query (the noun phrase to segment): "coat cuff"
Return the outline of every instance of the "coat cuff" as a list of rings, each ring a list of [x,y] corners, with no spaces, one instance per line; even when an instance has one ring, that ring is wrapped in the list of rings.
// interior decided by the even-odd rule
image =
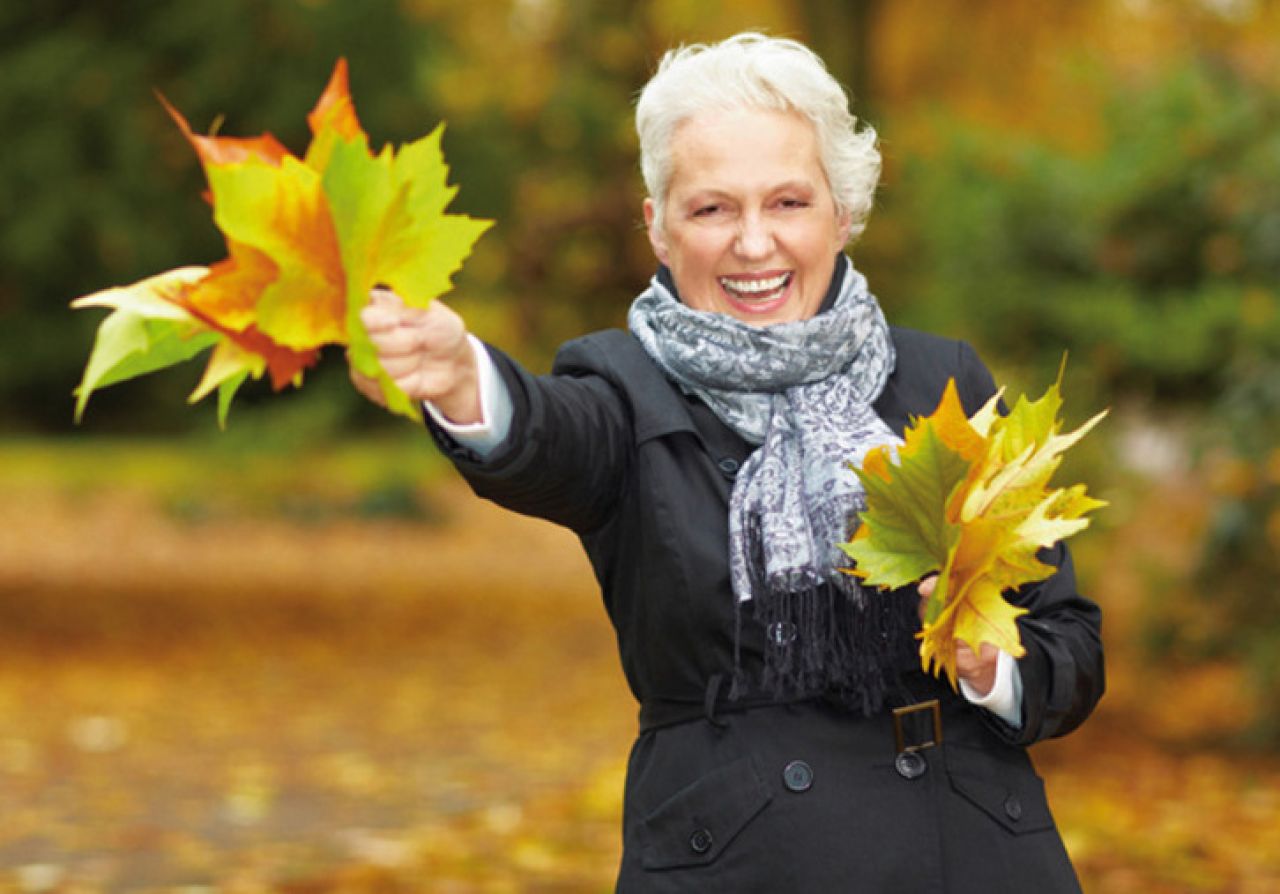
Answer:
[[[473,335],[467,335],[477,364],[481,409],[481,420],[468,424],[457,424],[450,421],[430,402],[424,402],[423,407],[439,429],[461,446],[472,451],[482,459],[488,458],[502,443],[509,433],[514,412],[510,394],[484,344]]]

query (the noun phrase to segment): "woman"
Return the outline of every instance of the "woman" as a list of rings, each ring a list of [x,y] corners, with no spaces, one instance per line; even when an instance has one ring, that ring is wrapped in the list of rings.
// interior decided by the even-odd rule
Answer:
[[[532,377],[501,351],[480,345],[442,302],[417,311],[378,291],[362,315],[388,376],[429,410],[429,429],[477,493],[514,510],[561,522],[578,533],[593,564],[617,636],[625,675],[640,704],[640,732],[629,761],[623,819],[622,892],[1073,891],[1079,888],[1024,745],[1072,730],[1090,713],[1104,689],[1098,608],[1077,593],[1069,556],[1061,545],[1043,556],[1060,568],[1051,579],[1016,593],[1026,657],[961,648],[961,693],[921,673],[914,640],[921,591],[866,592],[836,567],[864,495],[844,464],[900,436],[910,416],[932,412],[949,377],[971,413],[995,391],[989,374],[967,345],[890,326],[842,249],[863,228],[880,167],[874,132],[857,129],[843,92],[814,54],[795,42],[748,35],[668,53],[637,104],[648,235],[661,267],[629,312],[629,330],[594,333],[564,345],[550,376]],[[377,401],[377,385],[356,375],[356,386]]]

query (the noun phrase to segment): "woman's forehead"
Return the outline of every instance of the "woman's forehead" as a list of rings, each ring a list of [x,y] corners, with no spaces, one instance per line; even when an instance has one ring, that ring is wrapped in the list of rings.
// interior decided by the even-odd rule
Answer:
[[[752,107],[732,107],[721,109],[712,108],[700,111],[683,118],[673,129],[671,137],[671,148],[675,149],[680,143],[697,142],[721,139],[735,140],[745,134],[785,133],[795,139],[803,138],[816,142],[816,135],[812,123],[800,113],[788,110]]]
[[[671,189],[721,191],[807,185],[811,187],[825,182],[816,135],[810,121],[794,113],[759,109],[738,109],[701,113],[683,121],[671,136]]]

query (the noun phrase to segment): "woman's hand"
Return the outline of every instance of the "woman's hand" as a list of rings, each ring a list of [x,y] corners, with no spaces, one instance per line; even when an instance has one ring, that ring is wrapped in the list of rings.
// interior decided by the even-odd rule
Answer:
[[[990,693],[995,683],[999,651],[990,643],[982,643],[978,655],[962,640],[956,640],[956,664],[957,674],[973,691],[977,697],[984,697]],[[928,599],[934,591],[937,581],[937,575],[932,575],[923,579],[917,588],[920,594],[919,613],[923,620]]]
[[[411,400],[431,402],[450,422],[466,425],[482,419],[476,359],[462,318],[438,300],[421,309],[408,307],[391,290],[376,288],[370,292],[370,302],[361,312],[361,321],[376,349],[379,362],[387,375]],[[375,403],[386,406],[377,381],[349,366],[352,383],[360,393]]]

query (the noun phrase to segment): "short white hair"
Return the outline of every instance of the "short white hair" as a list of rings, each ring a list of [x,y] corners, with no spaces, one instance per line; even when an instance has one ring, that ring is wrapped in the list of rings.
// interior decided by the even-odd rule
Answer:
[[[850,110],[848,96],[815,53],[797,41],[746,31],[715,44],[693,44],[668,51],[637,99],[636,116],[642,175],[660,226],[672,173],[671,138],[680,125],[701,112],[758,109],[791,112],[805,117],[815,129],[821,160],[838,213],[851,217],[850,240],[861,234],[871,209],[882,163],[874,128],[860,124]]]

